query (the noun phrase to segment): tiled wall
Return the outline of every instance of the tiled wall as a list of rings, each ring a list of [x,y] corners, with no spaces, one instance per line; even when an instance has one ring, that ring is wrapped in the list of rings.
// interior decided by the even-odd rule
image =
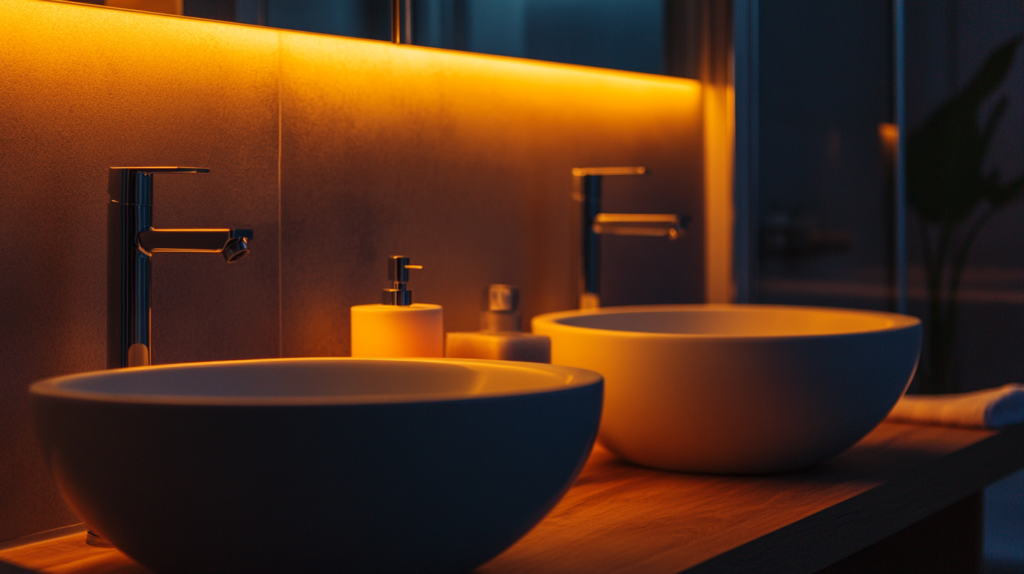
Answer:
[[[349,354],[348,306],[376,302],[385,281],[385,256],[402,252],[425,266],[412,285],[416,300],[444,305],[447,330],[475,330],[482,290],[493,281],[520,285],[525,316],[574,306],[574,204],[569,195],[573,166],[645,165],[651,175],[606,183],[606,211],[678,212],[695,216],[691,234],[676,242],[620,237],[605,242],[605,303],[685,302],[703,299],[703,177],[700,88],[695,82],[174,18],[32,0],[0,0],[0,494],[0,541],[78,522],[63,505],[36,451],[26,387],[40,377],[104,368],[106,171],[110,166],[175,165],[210,167],[210,175],[157,175],[154,224],[165,227],[253,227],[256,235],[249,258],[229,266],[217,256],[162,254],[154,258],[153,349],[155,363],[262,357]]]

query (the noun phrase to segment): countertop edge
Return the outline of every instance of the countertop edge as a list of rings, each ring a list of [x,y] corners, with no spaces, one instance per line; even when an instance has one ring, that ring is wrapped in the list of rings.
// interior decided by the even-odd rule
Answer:
[[[1024,445],[1024,425],[1014,425],[1000,430],[991,436],[905,473],[878,486],[686,570],[687,574],[731,572],[736,574],[774,572],[797,574],[816,572],[905,528],[924,518],[965,498],[1024,466],[1024,448],[1006,448],[1011,445]]]

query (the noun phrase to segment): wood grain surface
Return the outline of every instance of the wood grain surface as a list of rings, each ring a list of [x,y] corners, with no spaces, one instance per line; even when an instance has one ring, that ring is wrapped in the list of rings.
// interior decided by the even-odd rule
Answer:
[[[1024,465],[1024,426],[1011,427],[1000,432],[902,424],[882,424],[853,448],[825,464],[805,471],[767,476],[715,476],[682,474],[641,468],[622,461],[598,445],[577,481],[553,511],[518,543],[479,569],[479,574],[617,572],[663,574],[679,572],[815,572],[869,546],[965,498]],[[116,550],[85,546],[83,533],[0,551],[0,560],[37,572],[77,574],[141,574],[149,572]]]

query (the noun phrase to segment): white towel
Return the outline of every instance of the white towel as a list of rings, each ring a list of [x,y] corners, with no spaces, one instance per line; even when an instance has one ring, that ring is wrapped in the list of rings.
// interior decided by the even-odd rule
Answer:
[[[1024,422],[1024,383],[1010,383],[1000,387],[967,393],[943,395],[906,395],[899,400],[886,419],[890,422],[909,422],[938,425],[995,429]]]

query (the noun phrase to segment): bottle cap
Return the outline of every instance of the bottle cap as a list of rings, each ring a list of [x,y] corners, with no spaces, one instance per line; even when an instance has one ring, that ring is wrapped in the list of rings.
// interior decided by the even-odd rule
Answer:
[[[508,312],[518,310],[519,294],[516,286],[505,284],[493,284],[489,286],[488,295],[488,310]]]

